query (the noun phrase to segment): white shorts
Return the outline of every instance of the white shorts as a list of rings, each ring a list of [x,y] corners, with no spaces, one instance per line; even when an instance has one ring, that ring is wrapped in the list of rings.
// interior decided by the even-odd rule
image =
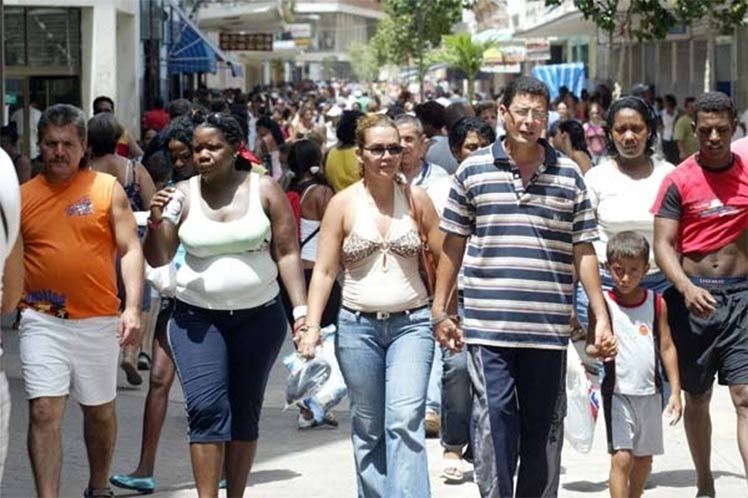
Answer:
[[[638,396],[617,394],[613,393],[611,401],[610,414],[609,447],[610,451],[621,450],[630,450],[634,456],[645,456],[660,455],[664,453],[662,420],[662,398],[660,393],[649,395]]]
[[[118,358],[120,349],[117,337],[118,316],[98,317],[77,320],[61,319],[26,308],[22,313],[19,328],[20,354],[26,398],[30,400],[41,397],[53,397],[71,395],[81,404],[87,406],[98,406],[114,400],[116,393]]]
[[[11,401],[8,383],[4,372],[0,369],[0,482],[1,484],[4,471],[4,464],[6,459],[9,439],[9,426],[11,406]]]

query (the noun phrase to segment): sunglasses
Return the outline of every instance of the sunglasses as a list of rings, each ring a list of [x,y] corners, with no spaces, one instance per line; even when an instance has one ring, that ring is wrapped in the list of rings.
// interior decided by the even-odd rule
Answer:
[[[399,155],[403,152],[403,147],[399,145],[391,145],[387,146],[362,147],[371,153],[375,157],[383,157],[386,152],[393,156]]]
[[[206,114],[199,110],[193,110],[191,116],[192,123],[196,125],[200,124],[207,123],[213,126],[220,127],[224,124],[224,113],[216,113]]]

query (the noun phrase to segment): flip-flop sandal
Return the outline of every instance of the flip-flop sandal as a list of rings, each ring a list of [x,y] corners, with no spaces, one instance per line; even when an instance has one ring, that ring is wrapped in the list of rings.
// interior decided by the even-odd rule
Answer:
[[[462,482],[464,478],[464,474],[462,460],[458,459],[442,457],[442,477],[448,482]]]
[[[134,386],[138,386],[142,384],[142,378],[135,365],[126,361],[122,361],[120,366],[125,372],[128,383]]]

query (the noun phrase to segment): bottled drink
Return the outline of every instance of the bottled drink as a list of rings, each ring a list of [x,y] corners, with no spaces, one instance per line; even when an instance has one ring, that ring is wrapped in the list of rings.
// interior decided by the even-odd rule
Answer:
[[[184,206],[185,194],[179,190],[174,190],[169,201],[163,209],[163,219],[168,221],[175,225],[179,223]]]

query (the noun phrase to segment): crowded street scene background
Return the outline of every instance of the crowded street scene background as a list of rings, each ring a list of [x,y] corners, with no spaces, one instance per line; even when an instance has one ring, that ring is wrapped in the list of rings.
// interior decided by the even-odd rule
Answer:
[[[140,104],[102,92],[89,101],[29,93],[6,106],[0,136],[0,271],[3,330],[0,354],[0,490],[11,480],[18,496],[64,496],[64,463],[73,446],[86,449],[78,497],[130,496],[164,491],[155,469],[171,465],[158,452],[175,411],[179,411],[186,448],[178,463],[191,469],[190,493],[201,497],[252,496],[253,467],[274,436],[263,432],[267,393],[280,369],[297,442],[312,433],[322,440],[346,429],[346,455],[358,498],[450,496],[440,486],[483,498],[585,496],[586,490],[562,487],[570,450],[595,465],[600,491],[617,498],[659,496],[651,477],[678,432],[687,443],[680,456],[684,493],[698,497],[741,496],[748,491],[748,112],[729,89],[715,84],[692,94],[663,93],[643,79],[624,85],[610,79],[577,84],[533,70],[477,85],[469,78],[388,79],[344,77],[279,79],[242,87],[216,85],[204,78],[187,78],[166,92],[145,90],[147,104],[134,123],[128,118]],[[721,489],[724,473],[715,462],[714,420],[728,421],[737,486]],[[136,411],[124,415],[118,399],[124,390],[144,391]],[[4,470],[7,454],[22,455],[28,477]],[[123,448],[118,428],[124,417],[138,419]],[[17,390],[2,364],[17,365]],[[81,423],[71,430],[64,420],[78,410]],[[169,404],[174,381],[184,403]]]

